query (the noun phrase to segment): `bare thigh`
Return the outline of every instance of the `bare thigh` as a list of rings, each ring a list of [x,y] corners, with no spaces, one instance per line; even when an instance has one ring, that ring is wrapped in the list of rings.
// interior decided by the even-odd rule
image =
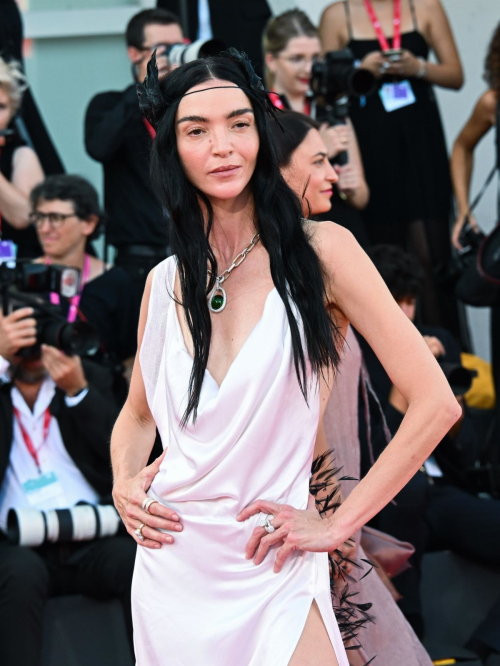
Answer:
[[[313,601],[301,636],[294,652],[288,666],[338,666],[338,662],[331,642],[316,602],[317,601]]]

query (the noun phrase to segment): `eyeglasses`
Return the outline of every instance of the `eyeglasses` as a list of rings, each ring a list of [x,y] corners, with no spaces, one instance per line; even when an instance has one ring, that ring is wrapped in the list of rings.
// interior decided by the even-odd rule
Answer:
[[[50,225],[53,229],[59,229],[64,223],[67,219],[73,217],[77,217],[75,213],[69,214],[65,214],[57,212],[41,213],[43,212],[32,212],[29,217],[31,223],[34,223],[38,228],[42,228],[45,220],[49,220],[48,221]]]

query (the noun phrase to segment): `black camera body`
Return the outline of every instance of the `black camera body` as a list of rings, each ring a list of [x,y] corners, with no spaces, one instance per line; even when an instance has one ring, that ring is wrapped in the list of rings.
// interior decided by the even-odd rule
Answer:
[[[347,48],[339,51],[331,51],[325,54],[324,58],[316,60],[313,65],[310,85],[313,99],[311,107],[313,117],[319,122],[334,126],[346,123],[349,113],[349,96],[355,96],[359,97],[369,95],[375,90],[376,84],[375,76],[368,70],[356,67],[354,54]],[[333,160],[336,164],[343,165],[348,161],[347,151],[343,151]]]
[[[77,295],[80,282],[80,271],[76,268],[59,265],[48,265],[21,260],[0,263],[0,291],[2,300],[3,313],[6,317],[10,312],[28,306],[33,308],[34,312],[32,316],[37,321],[37,342],[35,346],[21,349],[19,354],[28,357],[38,353],[41,343],[53,346],[70,355],[82,355],[94,353],[100,344],[96,330],[86,322],[68,322],[61,312],[61,306],[49,303],[30,294],[55,293],[67,298]]]

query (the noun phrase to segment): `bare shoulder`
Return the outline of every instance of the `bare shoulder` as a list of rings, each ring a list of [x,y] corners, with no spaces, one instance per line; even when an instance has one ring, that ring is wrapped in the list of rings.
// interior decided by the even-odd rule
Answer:
[[[321,18],[322,22],[326,20],[329,22],[329,26],[335,26],[335,22],[339,19],[340,16],[344,16],[345,10],[342,1],[338,1],[329,5],[323,10]]]
[[[22,163],[22,164],[33,163],[38,163],[38,158],[34,150],[28,146],[19,146],[13,153],[13,164],[14,168]]]
[[[328,272],[330,266],[338,266],[353,257],[352,256],[363,252],[356,240],[351,232],[342,226],[332,221],[324,221],[322,222],[308,222],[305,227],[306,233],[308,233],[309,239],[320,260]]]

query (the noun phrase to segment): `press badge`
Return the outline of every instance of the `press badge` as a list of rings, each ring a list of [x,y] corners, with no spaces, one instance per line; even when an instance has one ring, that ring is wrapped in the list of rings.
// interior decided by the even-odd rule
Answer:
[[[41,508],[45,503],[50,503],[50,508],[64,503],[64,492],[61,484],[54,472],[42,474],[39,477],[31,479],[22,484],[27,500],[31,506]]]
[[[381,86],[379,92],[384,108],[386,112],[391,112],[415,103],[416,99],[412,89],[411,84],[407,79],[396,83],[387,83]]]

